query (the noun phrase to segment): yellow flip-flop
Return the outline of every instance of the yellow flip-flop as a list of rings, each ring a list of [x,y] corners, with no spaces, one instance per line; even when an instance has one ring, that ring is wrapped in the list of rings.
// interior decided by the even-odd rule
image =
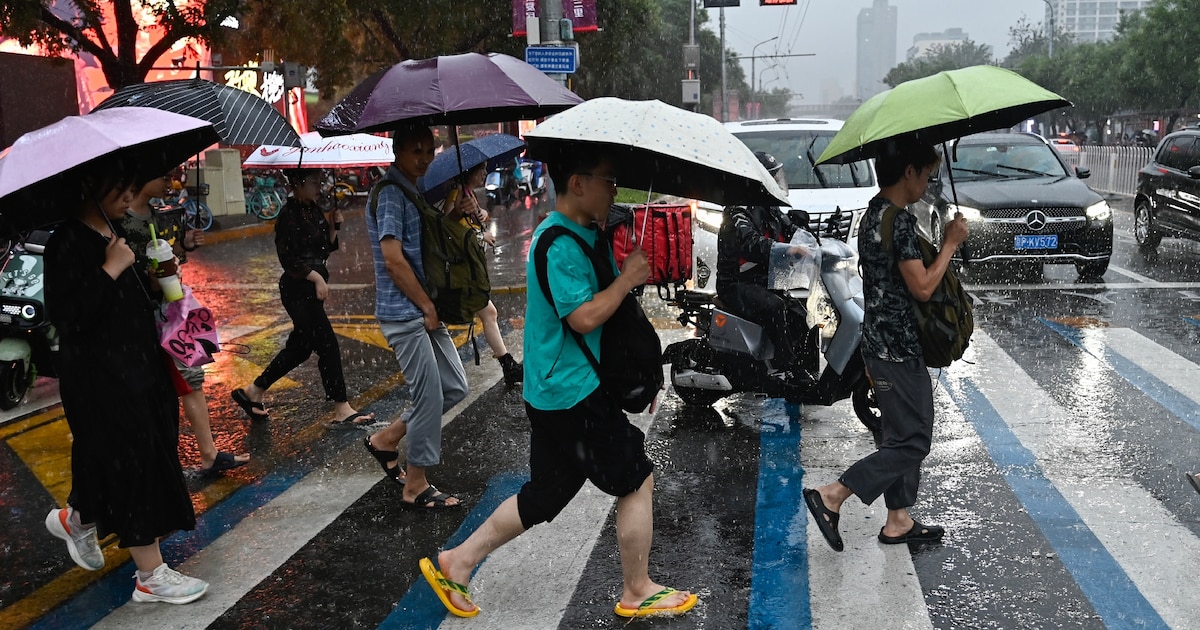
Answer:
[[[457,617],[470,618],[479,614],[480,608],[476,605],[475,610],[465,611],[454,606],[449,597],[451,591],[457,592],[469,601],[471,600],[467,589],[464,585],[448,580],[442,572],[435,567],[429,558],[423,558],[418,562],[422,574],[440,600],[449,612]]]
[[[680,615],[692,609],[698,603],[698,596],[692,592],[686,600],[677,606],[669,608],[651,608],[654,604],[679,591],[673,588],[665,588],[659,592],[643,601],[638,608],[634,609],[623,607],[619,600],[614,609],[614,613],[622,617],[635,618],[654,616],[675,616]]]

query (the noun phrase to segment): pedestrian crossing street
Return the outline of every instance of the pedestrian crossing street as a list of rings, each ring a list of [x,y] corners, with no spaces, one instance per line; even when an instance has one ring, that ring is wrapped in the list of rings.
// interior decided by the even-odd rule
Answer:
[[[881,501],[868,507],[851,498],[842,511],[843,554],[830,550],[805,512],[800,489],[826,483],[874,447],[847,403],[799,409],[780,400],[735,399],[698,415],[667,393],[655,413],[636,415],[657,465],[656,536],[650,571],[663,582],[700,593],[701,603],[680,619],[635,622],[634,627],[709,628],[1193,628],[1200,624],[1200,600],[1190,595],[1200,564],[1200,499],[1183,478],[1183,471],[1200,468],[1200,355],[1195,344],[1200,322],[1182,315],[1169,331],[1126,328],[1093,318],[1039,319],[1017,326],[980,322],[964,362],[933,372],[938,420],[914,516],[948,528],[943,544],[908,547],[883,546],[874,539],[886,515]],[[458,479],[471,508],[452,515],[397,515],[391,490],[357,444],[320,468],[274,471],[203,514],[197,531],[179,533],[163,544],[170,563],[213,583],[208,595],[187,607],[128,603],[130,568],[115,570],[32,623],[34,628],[374,627],[389,628],[615,628],[627,625],[610,611],[620,588],[611,499],[589,485],[554,523],[535,528],[488,558],[470,585],[483,614],[471,620],[449,618],[416,569],[416,560],[463,539],[525,479],[523,455],[493,460],[448,437],[446,469],[473,457],[485,474],[477,494]],[[477,421],[520,406],[497,404],[499,368],[468,365],[473,396],[445,417],[447,437],[478,430]],[[663,330],[664,340],[678,338],[680,330]]]

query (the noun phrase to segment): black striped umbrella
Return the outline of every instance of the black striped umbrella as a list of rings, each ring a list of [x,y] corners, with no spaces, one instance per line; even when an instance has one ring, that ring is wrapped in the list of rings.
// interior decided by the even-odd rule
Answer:
[[[300,137],[280,113],[260,97],[242,90],[201,79],[178,80],[132,84],[121,88],[94,109],[98,111],[119,107],[148,107],[190,116],[211,122],[216,129],[222,143],[229,144],[300,146]]]

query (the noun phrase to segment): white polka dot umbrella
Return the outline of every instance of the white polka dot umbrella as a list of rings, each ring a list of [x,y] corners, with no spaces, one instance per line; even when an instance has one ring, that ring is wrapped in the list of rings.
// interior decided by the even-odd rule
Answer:
[[[763,168],[750,149],[713,118],[674,107],[656,100],[635,101],[607,97],[592,99],[552,117],[525,134],[529,157],[547,162],[552,173],[556,163],[570,161],[573,154],[600,151],[610,158],[616,169],[615,175],[621,187],[666,193],[728,205],[787,205],[787,194]]]

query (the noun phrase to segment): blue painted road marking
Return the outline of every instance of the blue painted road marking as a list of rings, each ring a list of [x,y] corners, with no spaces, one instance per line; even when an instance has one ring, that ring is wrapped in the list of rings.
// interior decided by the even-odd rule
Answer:
[[[799,406],[785,403],[782,399],[768,399],[764,404],[762,412],[754,545],[748,626],[750,630],[793,628],[810,628],[812,624],[806,530],[808,515],[803,503],[803,471],[800,459],[801,428]]]

